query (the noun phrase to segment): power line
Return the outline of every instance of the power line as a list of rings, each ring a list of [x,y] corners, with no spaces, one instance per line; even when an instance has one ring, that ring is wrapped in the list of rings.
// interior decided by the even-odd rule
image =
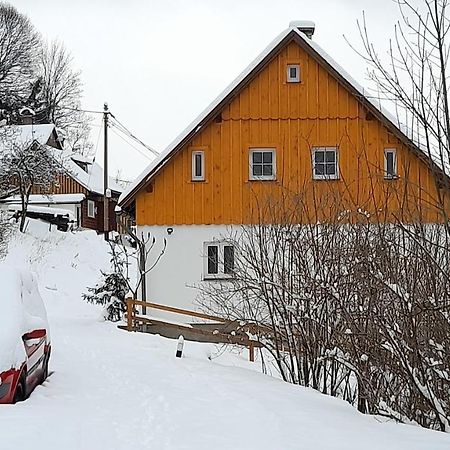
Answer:
[[[151,147],[146,144],[132,133],[124,126],[119,122],[115,119],[115,121],[114,126],[121,132],[125,135],[133,140],[137,143],[144,147],[149,151],[155,156],[159,156],[159,152],[158,152]]]
[[[119,129],[115,126],[112,126],[111,129],[112,132],[127,144],[137,151],[143,156],[150,160],[152,159],[149,155],[141,150],[137,147],[132,144],[128,141],[122,136],[114,130],[114,128]]]
[[[124,132],[130,136],[128,137],[130,137],[143,146],[156,156],[159,156],[159,152],[154,149],[146,144],[138,138],[128,129],[111,113],[110,114],[111,116],[123,130],[120,131]]]
[[[58,106],[56,109],[73,111],[80,112],[84,112],[92,114],[103,114],[103,111],[87,110],[79,108],[62,107]]]
[[[110,125],[118,129],[122,133],[132,139],[139,144],[144,147],[149,151],[155,156],[159,156],[159,152],[154,149],[135,136],[133,133],[116,118],[115,115],[108,111],[108,115],[115,121],[110,121]],[[64,107],[57,107],[60,109],[82,112],[93,114],[104,114],[104,111],[86,110],[87,109]],[[148,157],[148,155],[146,155],[136,147],[131,145],[129,142],[122,138],[128,144],[145,156]],[[120,137],[118,133],[115,134]]]

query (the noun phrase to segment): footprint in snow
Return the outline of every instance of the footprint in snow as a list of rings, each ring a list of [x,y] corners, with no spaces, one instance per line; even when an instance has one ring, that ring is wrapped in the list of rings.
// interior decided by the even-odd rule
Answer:
[[[58,290],[56,286],[56,285],[54,286],[45,286],[45,289],[53,291],[57,291]]]

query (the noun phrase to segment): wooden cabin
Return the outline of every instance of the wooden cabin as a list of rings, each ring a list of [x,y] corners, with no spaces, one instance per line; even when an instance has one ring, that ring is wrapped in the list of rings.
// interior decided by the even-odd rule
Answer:
[[[191,308],[196,295],[195,284],[208,279],[227,278],[227,265],[232,253],[225,238],[233,228],[263,220],[284,220],[261,212],[271,210],[283,215],[283,210],[302,205],[294,219],[301,223],[340,219],[346,213],[350,221],[357,213],[372,221],[409,221],[440,222],[448,204],[446,177],[435,163],[414,144],[398,125],[397,120],[366,96],[364,91],[312,38],[315,24],[308,22],[295,22],[279,35],[221,95],[152,163],[120,198],[119,205],[134,215],[139,230],[153,234],[160,249],[166,239],[167,247],[159,263],[149,275],[147,297],[158,303]],[[218,259],[218,264],[209,264],[212,256]]]
[[[35,218],[40,218],[60,224],[71,220],[78,227],[96,230],[98,232],[104,232],[103,173],[102,167],[90,159],[80,154],[64,150],[63,142],[53,124],[27,124],[25,125],[13,125],[15,133],[22,142],[31,145],[46,145],[55,150],[62,161],[65,171],[54,184],[50,192],[44,192],[38,187],[33,188],[28,207],[28,216]],[[111,195],[109,202],[109,231],[117,229],[115,210],[122,188],[110,177],[109,184]],[[3,209],[11,211],[17,211],[21,210],[20,196],[15,195],[0,200],[0,204]]]

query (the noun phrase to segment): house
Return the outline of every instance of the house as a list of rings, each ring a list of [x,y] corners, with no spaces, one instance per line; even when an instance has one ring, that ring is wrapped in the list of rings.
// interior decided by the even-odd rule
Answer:
[[[81,227],[95,230],[99,232],[104,232],[103,175],[103,168],[86,156],[63,149],[63,142],[53,124],[27,124],[10,126],[20,141],[30,145],[34,143],[51,147],[62,162],[65,170],[64,174],[60,175],[50,192],[41,192],[39,188],[34,188],[30,197],[27,215],[31,217],[42,218],[57,223],[70,221]],[[122,189],[110,176],[108,186],[111,192],[111,196],[109,200],[109,231],[117,228],[115,208]],[[13,195],[0,200],[1,208],[10,211],[17,211],[21,210],[20,196]]]
[[[261,220],[261,206],[268,202],[278,206],[289,192],[309,207],[308,223],[316,223],[349,211],[364,215],[369,220],[389,220],[440,222],[442,204],[448,205],[446,177],[436,164],[415,145],[391,115],[383,109],[312,39],[314,24],[310,22],[292,22],[249,66],[231,85],[150,164],[119,200],[119,206],[134,216],[139,230],[156,237],[155,256],[166,239],[167,245],[164,255],[148,276],[147,298],[151,301],[191,309],[198,291],[191,288],[202,281],[230,278],[233,265],[233,249],[225,238],[233,229]]]

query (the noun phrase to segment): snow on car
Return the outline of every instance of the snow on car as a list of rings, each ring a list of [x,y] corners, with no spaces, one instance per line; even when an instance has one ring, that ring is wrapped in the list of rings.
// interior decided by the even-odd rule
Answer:
[[[36,280],[30,272],[24,269],[8,267],[1,263],[0,268],[0,312],[0,403],[13,403],[26,399],[36,386],[44,381],[47,377],[51,347],[49,329],[46,311],[38,289]]]

